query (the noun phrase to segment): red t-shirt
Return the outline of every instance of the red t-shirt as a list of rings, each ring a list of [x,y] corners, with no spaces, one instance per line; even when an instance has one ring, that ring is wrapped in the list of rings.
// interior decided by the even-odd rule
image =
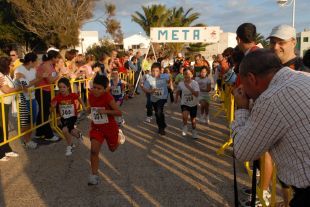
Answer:
[[[106,92],[101,95],[98,97],[94,96],[94,95],[91,91],[89,94],[89,104],[91,108],[91,111],[93,111],[93,109],[98,107],[102,108],[103,107],[107,110],[112,110],[112,109],[109,104],[110,104],[110,102],[114,100],[113,96],[110,93]],[[94,123],[94,119],[92,122],[92,127],[95,126],[112,126],[116,125],[116,122],[113,115],[107,115],[108,121],[107,123],[97,124]],[[92,114],[93,116],[93,112],[91,112]]]
[[[52,99],[52,104],[57,104],[60,115],[64,118],[69,118],[73,116],[77,116],[78,102],[79,95],[75,93],[70,93],[69,95],[65,96],[64,96],[61,94],[59,94]]]

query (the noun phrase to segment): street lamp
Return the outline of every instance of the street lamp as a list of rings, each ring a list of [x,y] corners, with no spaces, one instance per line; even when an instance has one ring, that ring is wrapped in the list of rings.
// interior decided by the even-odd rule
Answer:
[[[82,55],[84,53],[83,48],[83,46],[84,38],[81,38],[81,45]]]
[[[292,5],[293,5],[292,16],[292,26],[295,27],[295,8],[296,0],[277,0],[278,5],[281,7],[288,7]]]

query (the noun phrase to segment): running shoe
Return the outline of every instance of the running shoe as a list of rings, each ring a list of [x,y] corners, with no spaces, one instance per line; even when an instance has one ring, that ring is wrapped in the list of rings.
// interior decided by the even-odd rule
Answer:
[[[31,140],[30,142],[29,140],[29,142],[25,144],[26,148],[31,149],[36,149],[37,147],[37,143],[35,143],[35,142]]]
[[[118,134],[119,138],[119,142],[120,144],[124,144],[126,140],[126,138],[121,129],[119,129],[119,133]]]
[[[90,175],[88,181],[88,185],[97,185],[99,182],[99,176],[97,175],[92,175],[94,174]]]
[[[65,155],[67,156],[71,156],[72,155],[72,151],[73,147],[71,146],[67,146]]]
[[[183,125],[182,132],[182,136],[186,136],[188,131],[188,129],[186,125],[184,127]]]
[[[19,154],[15,152],[12,151],[4,154],[6,155],[4,156],[9,157],[19,157]]]
[[[197,130],[195,129],[192,130],[192,135],[193,139],[198,139]]]

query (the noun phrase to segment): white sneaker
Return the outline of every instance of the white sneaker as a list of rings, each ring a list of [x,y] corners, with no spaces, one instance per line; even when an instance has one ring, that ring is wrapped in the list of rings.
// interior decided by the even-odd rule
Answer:
[[[60,138],[58,136],[54,135],[52,138],[48,139],[45,139],[48,141],[55,142],[59,141]]]
[[[271,195],[268,190],[263,190],[263,199],[265,202],[266,206],[269,206],[270,203],[269,200],[271,197]]]
[[[97,175],[91,175],[89,176],[88,185],[97,185],[99,182],[99,176]]]
[[[9,157],[19,157],[19,154],[15,152],[12,151],[4,154],[6,155],[4,156]]]
[[[120,144],[124,144],[126,140],[126,138],[121,129],[119,129],[119,133],[118,134],[119,138],[119,142]]]
[[[72,155],[72,151],[73,147],[71,146],[67,146],[65,155],[67,156],[71,156]]]
[[[195,129],[192,130],[192,135],[193,139],[198,139],[197,130]]]
[[[188,131],[188,129],[186,125],[184,127],[183,125],[182,132],[182,136],[186,136]]]
[[[9,161],[9,157],[4,156],[4,158],[3,156],[0,160],[0,162],[5,162]]]
[[[35,142],[31,140],[30,142],[29,140],[29,142],[25,144],[26,148],[31,149],[36,149],[37,147],[37,143],[35,143]]]
[[[210,124],[210,120],[209,113],[206,117],[206,120],[207,124]]]
[[[204,116],[201,116],[199,120],[201,123],[206,123],[206,120]]]
[[[151,123],[152,118],[150,117],[146,117],[145,122],[150,123]]]

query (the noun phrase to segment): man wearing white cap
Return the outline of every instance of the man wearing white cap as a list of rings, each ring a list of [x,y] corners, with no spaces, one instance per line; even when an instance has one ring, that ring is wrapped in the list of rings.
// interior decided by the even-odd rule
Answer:
[[[268,39],[270,39],[270,47],[280,59],[283,65],[289,67],[294,70],[305,71],[310,72],[309,68],[305,67],[303,63],[301,58],[297,57],[295,53],[296,39],[296,33],[295,29],[291,26],[287,25],[280,25],[273,28]]]

